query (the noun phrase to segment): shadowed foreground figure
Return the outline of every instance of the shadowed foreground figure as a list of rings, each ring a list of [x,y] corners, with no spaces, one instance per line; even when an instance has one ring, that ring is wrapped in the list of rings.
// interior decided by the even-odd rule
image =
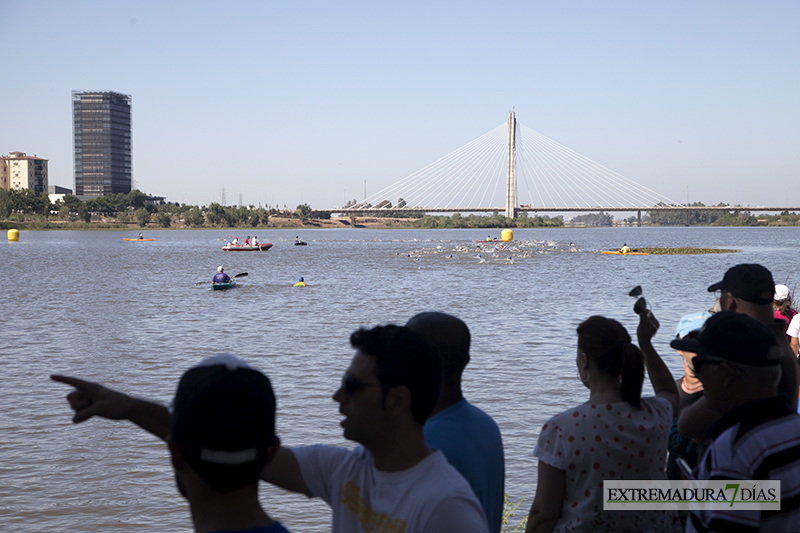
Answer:
[[[681,530],[677,511],[656,510],[636,511],[613,511],[604,509],[603,480],[666,480],[665,467],[669,431],[673,411],[677,401],[677,390],[669,370],[652,346],[651,340],[659,324],[648,310],[642,309],[637,332],[639,347],[635,346],[625,328],[616,320],[594,315],[578,326],[577,365],[580,379],[590,392],[588,401],[553,417],[542,428],[533,454],[538,457],[538,485],[526,529],[526,533],[567,532],[616,533],[650,531],[664,533],[676,533]],[[656,397],[640,397],[646,367]]]
[[[736,508],[691,511],[686,532],[727,531],[800,532],[800,417],[778,393],[784,355],[774,332],[764,324],[746,315],[730,311],[722,311],[708,319],[696,340],[673,340],[672,348],[697,353],[691,363],[694,373],[704,383],[704,398],[710,407],[723,415],[707,431],[711,443],[694,471],[696,479],[767,480],[780,480],[780,509],[744,510]]]
[[[492,533],[499,533],[501,528],[504,497],[504,456],[502,438],[498,426],[490,416],[466,400],[463,395],[461,387],[462,374],[470,359],[470,333],[466,323],[454,316],[439,312],[425,312],[416,315],[407,322],[406,327],[424,334],[438,351],[442,361],[443,372],[441,388],[437,402],[424,426],[425,438],[429,446],[442,451],[449,461],[467,480],[484,508]]]
[[[126,418],[125,413],[133,413],[131,419],[167,440],[179,492],[189,501],[195,531],[199,533],[217,533],[240,531],[251,533],[288,533],[284,527],[266,514],[258,499],[259,474],[281,446],[275,434],[275,397],[268,377],[227,353],[209,358],[186,372],[180,380],[170,414],[163,406],[138,400],[96,384],[64,376],[51,376],[54,380],[72,385],[77,389],[67,396],[76,413],[73,421],[81,422],[95,415],[115,419]],[[164,426],[170,427],[168,436]]]

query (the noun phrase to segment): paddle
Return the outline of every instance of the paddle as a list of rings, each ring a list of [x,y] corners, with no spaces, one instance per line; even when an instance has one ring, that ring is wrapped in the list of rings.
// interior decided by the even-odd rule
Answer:
[[[244,272],[235,275],[231,278],[243,278],[248,276],[248,272]],[[207,283],[211,283],[212,281],[210,280],[208,281],[202,281],[194,284],[194,286],[196,286]]]

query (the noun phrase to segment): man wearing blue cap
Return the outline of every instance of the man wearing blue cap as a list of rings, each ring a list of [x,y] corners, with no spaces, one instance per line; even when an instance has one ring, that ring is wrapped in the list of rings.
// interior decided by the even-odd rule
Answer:
[[[696,340],[673,340],[670,345],[677,350],[695,353],[691,366],[705,388],[704,400],[723,416],[707,430],[711,443],[695,470],[695,478],[703,480],[780,480],[780,508],[767,511],[737,508],[693,510],[687,525],[687,532],[728,531],[800,532],[800,417],[779,394],[778,384],[781,376],[782,351],[773,332],[763,324],[746,315],[729,311],[723,311],[709,317]]]
[[[679,396],[677,409],[673,412],[673,423],[670,431],[668,460],[667,465],[667,475],[668,479],[682,480],[681,472],[676,459],[681,458],[692,468],[696,465],[700,447],[695,441],[680,434],[677,427],[677,422],[682,409],[691,405],[703,396],[703,386],[692,370],[691,363],[696,354],[687,351],[677,350],[683,361],[684,375],[675,381]],[[707,312],[684,315],[680,320],[676,332],[676,339],[681,340],[694,339],[699,335],[699,331],[707,319],[712,315]]]

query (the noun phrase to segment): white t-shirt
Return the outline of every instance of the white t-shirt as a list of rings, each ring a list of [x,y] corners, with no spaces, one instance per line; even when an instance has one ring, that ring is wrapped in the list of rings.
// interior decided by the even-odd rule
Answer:
[[[352,451],[332,446],[316,445],[292,449],[300,467],[304,481],[313,497],[321,497],[333,508],[332,533],[384,532],[389,533],[488,533],[488,527],[484,512],[467,481],[446,459],[441,452],[435,451],[411,468],[398,472],[386,472],[375,469],[372,455],[360,445]]]
[[[792,318],[786,331],[786,335],[797,338],[800,337],[800,312]]]

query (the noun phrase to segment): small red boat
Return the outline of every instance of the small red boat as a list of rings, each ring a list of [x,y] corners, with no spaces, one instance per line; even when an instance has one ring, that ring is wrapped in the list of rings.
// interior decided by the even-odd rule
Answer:
[[[267,251],[274,245],[271,243],[260,243],[256,245],[234,245],[230,244],[222,247],[222,251]]]

